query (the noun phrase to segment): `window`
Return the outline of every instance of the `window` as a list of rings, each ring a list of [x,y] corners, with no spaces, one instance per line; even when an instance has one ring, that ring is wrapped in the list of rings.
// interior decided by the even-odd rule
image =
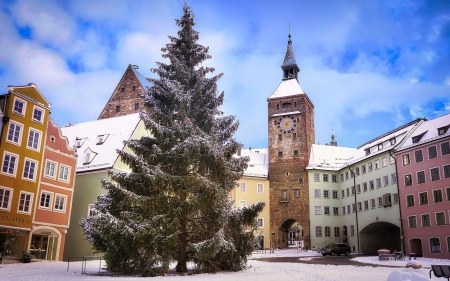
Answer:
[[[444,173],[444,178],[450,178],[450,165],[445,165],[444,167],[443,165]]]
[[[349,197],[350,195],[349,188],[346,188],[346,196]]]
[[[361,202],[357,202],[358,210],[358,212],[361,212],[362,210],[362,203]]]
[[[355,235],[354,226],[355,225],[351,225],[350,228],[350,233],[352,237]]]
[[[329,206],[325,206],[324,209],[324,215],[330,215],[330,207]]]
[[[51,208],[51,202],[52,194],[53,193],[43,192],[41,194],[40,204],[40,208],[49,209]]]
[[[427,192],[423,192],[419,193],[419,204],[422,205],[427,205],[428,203],[428,199]]]
[[[334,216],[338,216],[339,214],[339,207],[333,207],[333,212]]]
[[[355,195],[355,188],[353,185],[351,188],[351,194],[352,196]]]
[[[430,159],[432,159],[437,157],[437,151],[436,146],[430,146],[432,147],[428,147],[429,160]]]
[[[328,226],[327,225],[324,229],[325,233],[325,237],[331,237],[331,228]]]
[[[89,204],[88,207],[88,212],[87,217],[92,217],[96,216],[98,211],[95,208],[95,204]]]
[[[348,171],[346,171],[345,174],[345,180],[348,180],[349,178]]]
[[[378,150],[382,150],[383,148],[383,143],[379,143],[381,144],[378,144]]]
[[[435,237],[431,238],[430,239],[430,249],[431,253],[440,253],[441,251],[440,242],[439,238]]]
[[[37,168],[37,162],[33,160],[26,158],[25,157],[25,162],[23,174],[23,178],[26,179],[34,181],[35,179]]]
[[[365,152],[365,154],[366,156],[370,154],[370,148],[368,148],[364,150]]]
[[[416,163],[421,162],[423,161],[423,157],[422,150],[417,150],[419,151],[415,151],[415,159]]]
[[[9,211],[10,207],[10,201],[12,198],[12,189],[0,187],[0,210],[4,210]]]
[[[262,183],[258,183],[257,186],[257,193],[259,194],[263,194],[264,192],[264,185]]]
[[[344,198],[345,196],[345,191],[343,190],[341,190],[341,198]]]
[[[429,227],[431,225],[430,220],[430,215],[428,214],[423,214],[422,216],[421,214],[422,227]]]
[[[416,220],[416,216],[409,216],[408,218],[409,228],[416,228],[417,226]]]
[[[440,179],[439,172],[439,168],[433,168],[430,170],[431,174],[431,181],[435,181]]]
[[[374,190],[374,181],[372,180],[370,180],[369,183],[370,190]]]
[[[41,109],[35,106],[34,105],[33,114],[33,118],[32,116],[33,121],[35,121],[39,123],[43,123],[43,119],[44,111]]]
[[[411,186],[412,184],[412,178],[411,174],[408,174],[404,176],[405,184],[405,186]]]
[[[393,198],[394,201],[393,204],[398,204],[399,202],[399,197],[398,193],[394,193],[393,196],[394,200]]]
[[[65,208],[65,206],[66,196],[60,195],[56,195],[54,209],[56,211],[60,211],[64,212]]]
[[[278,157],[282,157],[283,156],[283,152],[281,151],[278,152]]]
[[[361,189],[360,184],[357,184],[356,187],[356,191],[358,194],[361,193]]]
[[[351,169],[350,174],[350,178],[353,179],[354,175],[354,173],[353,169]]]
[[[342,215],[345,215],[346,211],[345,206],[343,206],[342,209]]]
[[[10,121],[8,133],[7,137],[7,141],[15,144],[20,145],[21,143],[22,133],[23,129],[23,125],[20,124],[13,121]]]
[[[406,205],[408,207],[413,207],[414,205],[414,197],[411,193],[411,195],[407,195],[406,198],[406,202],[407,200]]]
[[[328,176],[330,175],[326,174],[323,174],[323,182],[328,182]]]
[[[425,173],[424,171],[420,171],[418,172],[417,173],[417,183],[420,184],[425,183]]]
[[[3,162],[2,169],[2,173],[11,175],[15,176],[16,174],[17,164],[18,160],[18,156],[7,152],[5,152]]]
[[[123,86],[121,89],[122,94],[123,92],[124,94],[125,89]]]
[[[136,90],[136,86],[132,86],[132,91],[135,91]]]
[[[367,186],[367,182],[364,182],[363,185],[363,192],[367,192],[368,190]]]
[[[382,160],[382,167],[386,167],[387,165],[387,157],[383,157]]]
[[[395,164],[395,158],[391,156],[389,158],[390,160],[390,164],[392,164],[390,165]]]
[[[29,135],[28,140],[27,147],[35,150],[39,150],[41,134],[40,132],[33,129],[30,129],[29,131]]]
[[[295,133],[293,133],[293,139],[296,139],[297,138],[297,134]]]
[[[315,173],[314,176],[314,180],[315,182],[319,182],[320,180],[320,174],[319,173]]]
[[[246,192],[246,183],[244,182],[240,182],[239,184],[240,188],[240,192]]]
[[[381,188],[381,178],[377,178],[376,181],[377,188]]]
[[[21,192],[20,195],[19,205],[18,208],[18,212],[23,213],[29,214],[31,209],[30,207],[32,200],[32,198],[33,194],[31,193]]]
[[[443,212],[437,212],[436,215],[436,225],[445,225],[445,213]]]
[[[48,177],[55,178],[55,173],[56,163],[50,161],[48,159],[46,163],[44,175]]]
[[[332,183],[337,183],[337,175],[332,175]]]
[[[298,156],[299,154],[298,150],[294,150],[293,152],[294,156]]]
[[[240,200],[239,203],[239,207],[241,208],[246,207],[246,200]]]
[[[355,213],[356,211],[356,205],[354,202],[352,205],[352,212]]]
[[[410,165],[410,163],[409,154],[404,154],[406,155],[402,155],[403,165],[404,166]]]
[[[315,215],[321,215],[321,206],[315,206]]]
[[[333,199],[338,199],[338,191],[337,190],[333,190],[332,193]]]
[[[438,203],[443,202],[442,193],[441,189],[437,189],[439,190],[433,190],[433,193],[434,203]]]
[[[361,166],[362,172],[362,174],[365,174],[366,172],[366,166],[364,165]]]
[[[299,198],[300,196],[300,189],[294,189],[294,196],[295,198]]]
[[[283,202],[287,202],[288,200],[287,190],[281,190],[281,201]]]
[[[384,207],[391,206],[392,206],[391,198],[391,194],[389,193],[385,194],[384,194],[382,198],[384,199],[382,199],[383,201],[383,205]]]
[[[378,160],[376,160],[374,161],[375,169],[379,169],[380,167],[380,161]]]
[[[338,227],[334,227],[334,237],[340,237],[340,228]]]
[[[329,190],[324,190],[324,197],[325,199],[329,199],[330,198],[329,194]]]
[[[279,134],[278,136],[278,140],[281,141],[282,139],[282,134]]]
[[[59,175],[59,179],[65,181],[69,181],[69,167],[67,166],[62,165],[60,166]]]
[[[394,174],[391,174],[391,179],[392,185],[396,184],[397,182],[397,176],[394,172]]]
[[[388,186],[389,184],[389,180],[388,176],[384,176],[384,178],[383,176],[384,186]]]
[[[26,102],[16,97],[15,96],[14,103],[13,112],[20,115],[24,116],[25,114]]]
[[[377,198],[378,202],[378,208],[383,207],[383,198],[381,197],[379,197]]]
[[[259,228],[263,228],[264,226],[264,219],[262,218],[258,218],[257,221],[257,227]]]
[[[322,237],[322,227],[320,226],[316,226],[315,231],[316,229],[316,237]]]
[[[369,208],[369,204],[368,200],[365,200],[364,203],[364,209],[366,212]]]
[[[115,112],[118,113],[120,112],[120,106],[116,106]],[[122,87],[122,89],[123,89],[123,88]]]
[[[321,198],[321,193],[320,189],[315,189],[314,192],[314,197],[317,198]]]
[[[347,213],[350,214],[351,213],[351,209],[350,205],[347,205]]]
[[[376,207],[375,199],[370,199],[371,205],[371,209],[375,209]]]
[[[447,197],[447,201],[450,201],[450,187],[447,187],[446,190]]]
[[[369,162],[368,165],[368,172],[372,172],[373,171],[373,167],[371,162]]]
[[[441,146],[441,152],[442,156],[450,154],[450,142],[444,142],[446,143],[442,143]]]
[[[98,135],[97,138],[97,143],[95,144],[99,145],[103,144],[105,141],[108,135]]]

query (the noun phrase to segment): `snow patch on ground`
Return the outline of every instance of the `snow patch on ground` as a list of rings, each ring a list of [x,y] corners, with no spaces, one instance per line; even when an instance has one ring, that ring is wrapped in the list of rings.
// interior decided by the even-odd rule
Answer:
[[[428,274],[429,270],[422,269],[418,269],[406,268],[408,269],[396,270],[392,272],[388,275],[387,281],[427,281],[429,280],[429,276]]]
[[[418,257],[417,260],[413,260],[409,261],[408,257],[403,261],[397,261],[393,260],[387,261],[379,261],[378,256],[362,256],[360,257],[356,257],[351,260],[354,261],[362,263],[373,264],[385,266],[391,266],[406,267],[407,263],[411,262],[413,264],[415,263],[420,264],[425,268],[431,268],[431,265],[450,265],[450,260],[446,259],[438,259],[426,258]]]

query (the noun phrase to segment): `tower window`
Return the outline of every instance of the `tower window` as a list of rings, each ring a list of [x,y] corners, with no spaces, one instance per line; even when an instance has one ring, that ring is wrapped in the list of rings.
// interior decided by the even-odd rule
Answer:
[[[116,106],[116,113],[120,112],[120,106]]]
[[[136,86],[132,86],[132,91],[135,91],[136,90]]]
[[[283,152],[281,151],[278,152],[278,157],[282,157],[283,156]]]
[[[299,155],[298,150],[294,150],[294,152],[293,152],[295,156]]]
[[[140,103],[135,103],[135,110],[139,110],[139,106],[140,108],[139,104]]]
[[[279,110],[279,104],[277,104],[277,110]]]
[[[278,138],[281,142],[282,138],[282,134],[279,134],[278,137]]]
[[[295,101],[294,103],[294,107],[297,107],[297,105]]]
[[[123,93],[124,93],[125,88],[123,86],[121,89],[122,94]]]
[[[277,121],[275,119],[274,121],[274,125],[277,125]]]
[[[291,103],[283,103],[282,106],[283,109],[288,108],[292,107],[291,106]]]
[[[299,183],[303,183],[303,178],[299,178],[298,181]]]
[[[295,133],[293,133],[293,139],[296,139],[297,138],[297,134]]]

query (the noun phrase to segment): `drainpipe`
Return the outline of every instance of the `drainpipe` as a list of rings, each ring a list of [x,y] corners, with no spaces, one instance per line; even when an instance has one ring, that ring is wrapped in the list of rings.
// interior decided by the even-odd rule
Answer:
[[[398,181],[399,181],[398,176],[396,159],[392,153],[392,149],[388,151],[390,155],[394,160],[395,164],[395,171],[397,179],[396,183],[397,187],[397,192],[399,200],[398,205],[399,203],[399,209],[400,219],[399,217],[400,223],[400,235],[402,239],[401,240],[401,251],[404,255],[404,245],[403,228],[403,224],[401,207],[401,203],[399,190],[399,186]]]
[[[357,240],[358,252],[361,252],[359,234],[358,216],[357,195],[356,184],[356,176],[354,172],[353,171],[350,166],[348,168],[351,173],[352,173],[354,181],[354,191],[355,201],[354,199],[356,211],[355,213],[356,215],[356,234]]]

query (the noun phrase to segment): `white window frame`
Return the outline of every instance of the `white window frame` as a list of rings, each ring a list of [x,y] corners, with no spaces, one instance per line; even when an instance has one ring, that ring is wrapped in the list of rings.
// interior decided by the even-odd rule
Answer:
[[[320,174],[318,173],[314,173],[314,182],[320,182]]]
[[[387,167],[387,157],[385,156],[386,157],[382,157],[382,162],[381,160],[382,164],[382,167]]]
[[[330,191],[328,190],[323,190],[323,198],[326,199],[330,199]]]
[[[294,198],[300,198],[300,189],[294,189]]]
[[[402,160],[402,166],[408,166],[412,163],[411,162],[410,158],[409,153],[405,153],[407,154],[404,154],[401,156]],[[405,162],[406,158],[408,163],[405,163]]]
[[[394,193],[393,196],[393,204],[399,204],[399,194],[398,193]]]
[[[246,200],[240,200],[239,203],[239,207],[242,208],[246,207]]]
[[[67,196],[65,195],[56,193],[54,199],[53,209],[56,213],[57,212],[65,213],[67,202]],[[58,208],[57,208],[56,204],[61,202],[58,202],[58,197],[64,198],[64,201],[62,209]]]
[[[439,157],[439,155],[438,150],[436,145],[434,145],[427,147],[428,159],[428,160],[433,159]],[[436,156],[432,158],[430,158],[430,148],[431,148],[434,147],[436,151]]]
[[[333,207],[333,215],[335,216],[339,216],[339,207]]]
[[[425,191],[418,192],[419,204],[419,206],[429,205],[430,202],[429,201],[428,193],[425,189]],[[422,204],[422,199],[420,198],[422,198],[421,194],[426,194],[426,196],[427,202],[424,204]]]
[[[442,194],[442,190],[443,189],[440,188],[432,190],[433,202],[435,204],[445,203],[444,196],[443,192]],[[441,194],[442,200],[441,202],[436,202],[435,200],[435,196],[434,192],[438,190],[440,190]]]
[[[315,206],[315,215],[321,215],[322,214],[321,207],[322,206]]]
[[[392,174],[391,175],[391,181],[392,185],[397,184],[397,175],[398,174],[394,173]]]
[[[71,167],[63,164],[61,164],[59,165],[58,174],[58,180],[61,181],[65,182],[69,182],[70,180]],[[67,179],[63,178],[61,178],[61,170],[63,169],[67,169]]]
[[[324,206],[324,215],[327,215],[329,216],[330,214],[330,206]],[[327,214],[327,210],[328,210],[328,214]]]
[[[389,186],[389,177],[387,176],[383,176],[383,180],[385,188],[387,186]]]
[[[375,169],[376,170],[380,169],[380,160],[378,159],[374,161]]]
[[[421,227],[431,227],[431,217],[430,213],[422,213],[424,214],[420,214],[421,223]],[[429,220],[429,224],[428,226],[424,226],[423,220],[423,216],[426,216],[427,215]]]
[[[30,127],[28,131],[27,141],[26,139],[27,144],[26,147],[31,150],[36,151],[40,151],[41,143],[43,136],[43,135],[42,131],[38,130],[34,128]],[[35,148],[32,146],[29,146],[29,144],[32,130],[34,134],[35,134],[38,133],[39,135],[37,143],[37,148]],[[34,141],[35,137],[36,136],[34,135],[32,141],[32,145],[34,144]]]
[[[16,177],[18,167],[19,159],[19,155],[6,151],[4,151],[4,152],[1,164],[1,173],[8,176]],[[7,155],[9,155],[11,160],[11,157],[14,157],[15,159],[13,171],[13,174],[12,174],[8,172],[4,172],[3,169],[5,161],[5,159]],[[11,161],[9,161],[8,168],[9,171],[9,168]]]
[[[52,211],[53,201],[54,193],[52,192],[42,190],[39,199],[38,207],[39,209],[48,210]],[[50,197],[49,201],[49,205],[48,207],[44,206],[41,205],[42,201],[42,196],[44,195],[49,195]]]
[[[376,207],[376,200],[374,199],[370,199],[370,205],[371,209],[375,209]]]
[[[437,254],[442,253],[442,244],[440,242],[440,237],[436,236],[432,236],[434,237],[429,237],[428,240],[429,243],[428,244],[430,252],[430,254]],[[431,246],[431,239],[435,239],[434,238],[438,239],[439,243],[439,251],[433,252],[432,253]]]
[[[9,191],[9,196],[6,208],[2,206],[3,201],[0,201],[0,210],[3,211],[7,211],[9,212],[11,207],[11,203],[13,196],[14,189],[5,187],[4,186],[0,186],[0,189],[7,191]]]
[[[260,194],[264,194],[264,184],[262,183],[257,183],[257,193]]]
[[[431,167],[430,170],[430,181],[433,182],[441,180],[440,170],[439,167]],[[438,179],[434,179],[433,181],[432,170],[435,169],[436,169],[438,173],[437,176],[438,174]]]
[[[24,125],[18,122],[11,120],[10,119],[9,124],[6,138],[6,142],[11,143],[20,147],[23,136]],[[13,125],[19,127],[20,129],[19,131],[18,142],[16,142],[13,140],[9,140],[10,132],[12,124]]]
[[[258,228],[264,228],[264,218],[260,217],[259,216],[257,220]]]
[[[321,190],[319,189],[314,189],[314,198],[321,198]]]
[[[91,209],[96,206],[95,205],[93,202],[92,204],[88,204],[88,208],[87,217],[91,217],[96,215],[94,214],[92,214]]]
[[[323,174],[323,182],[329,182],[329,174]]]
[[[12,107],[12,112],[20,116],[25,116],[27,103],[26,101],[20,98],[16,97],[14,97],[14,101]],[[19,101],[23,103],[23,105],[22,112],[19,112],[15,110],[15,107],[16,101]]]
[[[367,164],[368,166],[368,170],[367,168],[368,172],[372,172],[373,171],[373,167],[372,162],[368,162]]]
[[[24,214],[30,214],[33,206],[33,200],[34,194],[29,192],[21,191],[19,195],[18,201],[19,200],[17,209],[17,213]],[[29,196],[29,200],[28,201],[29,203],[27,207],[28,207],[28,211],[21,210],[21,206],[24,206],[25,209],[26,205],[21,205],[21,203],[20,203],[22,195]],[[26,199],[25,202],[27,201]]]
[[[361,166],[361,172],[362,174],[366,174],[366,165],[364,164],[362,165]]]
[[[445,213],[447,212],[443,211],[438,211],[440,212],[435,212],[435,218],[436,226],[445,226],[446,224],[446,215]],[[441,213],[443,214],[444,222],[443,224],[438,224],[438,221],[437,214],[440,214]]]
[[[36,180],[37,174],[39,170],[39,162],[33,159],[26,157],[25,156],[23,167],[22,179],[28,181],[30,181],[35,182]],[[33,178],[25,177],[25,174],[27,166],[27,162],[29,162],[30,164],[29,168],[31,168],[31,163],[33,163],[35,164],[34,171],[32,177]],[[27,170],[28,174],[30,174],[30,170]]]
[[[45,112],[42,108],[38,107],[35,105],[33,106],[32,119],[33,121],[39,123],[39,124],[43,124],[44,116]],[[40,111],[41,113],[41,120],[36,119],[34,118],[35,114],[35,111]]]
[[[408,223],[408,228],[417,228],[417,217],[416,215],[412,215],[407,217]],[[415,220],[415,226],[413,227],[411,227],[411,223],[410,218],[411,218],[413,217],[415,218],[414,222]]]
[[[43,170],[44,177],[51,178],[51,179],[55,179],[56,177],[56,175],[59,171],[58,167],[58,163],[47,159],[45,163],[45,165]],[[49,164],[54,164],[53,175],[53,176],[47,174],[47,165]]]
[[[408,208],[412,208],[416,206],[415,202],[415,198],[414,194],[406,194],[405,197],[405,206]],[[414,203],[410,206],[408,206],[408,197],[411,196],[412,196],[413,200],[412,202]]]

